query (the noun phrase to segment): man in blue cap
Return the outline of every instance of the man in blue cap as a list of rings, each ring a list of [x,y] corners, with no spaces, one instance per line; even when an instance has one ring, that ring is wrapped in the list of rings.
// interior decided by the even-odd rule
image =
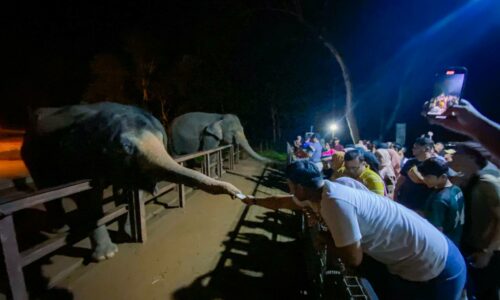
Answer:
[[[355,183],[347,184],[350,180],[342,177],[343,183],[324,180],[318,168],[311,161],[297,161],[288,166],[287,171],[288,184],[292,195],[258,198],[250,196],[242,201],[248,204],[254,204],[273,209],[281,208],[300,209],[303,202],[309,202],[316,208],[330,232],[335,245],[330,249],[348,266],[359,266],[364,260],[365,255],[371,257],[374,262],[366,274],[381,299],[459,299],[465,283],[466,269],[463,258],[455,245],[431,224],[414,212],[387,198],[359,188]]]

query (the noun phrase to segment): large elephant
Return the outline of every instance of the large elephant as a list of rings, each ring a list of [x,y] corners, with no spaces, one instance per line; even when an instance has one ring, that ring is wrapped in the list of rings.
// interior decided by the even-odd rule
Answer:
[[[244,130],[238,117],[232,114],[222,114],[198,112],[191,112],[180,116],[174,119],[171,129],[172,131],[172,138],[173,152],[178,155],[193,153],[199,151],[213,149],[224,143],[227,144],[237,143],[251,156],[256,159],[263,162],[275,162],[257,154],[251,147],[244,133]]]
[[[163,180],[199,188],[209,193],[235,195],[240,191],[230,183],[216,180],[193,170],[183,167],[170,157],[166,150],[167,136],[161,123],[150,114],[136,107],[106,102],[93,104],[68,106],[60,108],[40,108],[35,114],[35,119],[31,128],[27,130],[21,152],[24,160],[38,188],[49,187],[80,179],[91,179],[94,189],[75,198],[79,209],[94,222],[103,215],[102,206],[103,189],[111,184],[123,188],[137,188],[149,191],[153,191],[158,181]],[[100,226],[90,235],[94,245],[93,257],[99,260],[112,257],[118,249],[111,241],[105,226]]]

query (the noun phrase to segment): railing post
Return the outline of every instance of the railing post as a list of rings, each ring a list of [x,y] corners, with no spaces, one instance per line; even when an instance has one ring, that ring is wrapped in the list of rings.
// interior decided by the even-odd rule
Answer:
[[[204,161],[205,163],[205,175],[208,175],[206,176],[211,177],[210,159],[210,154],[206,154],[205,157]]]
[[[186,198],[185,191],[185,186],[182,184],[178,184],[177,189],[178,189],[179,207],[183,208],[185,205],[185,196]],[[181,162],[180,165],[183,166],[184,166],[184,162]]]
[[[128,208],[129,210],[129,216],[132,234],[133,241],[145,243],[147,240],[146,215],[144,202],[142,200],[142,192],[135,188],[130,191]]]
[[[235,163],[238,164],[239,164],[240,156],[240,149],[239,144],[236,144],[236,152]]]
[[[183,184],[179,184],[178,187],[179,206],[181,208],[183,208],[185,205],[185,186]]]
[[[223,157],[222,152],[223,150],[221,149],[219,150],[218,151],[218,162],[219,178],[221,178],[223,173]]]
[[[20,299],[28,299],[26,287],[23,273],[22,262],[18,247],[12,215],[8,215],[0,219],[0,237],[4,260],[9,283],[10,291],[13,299],[17,300]]]
[[[234,145],[231,145],[230,149],[229,147],[229,169],[232,170],[234,169]]]

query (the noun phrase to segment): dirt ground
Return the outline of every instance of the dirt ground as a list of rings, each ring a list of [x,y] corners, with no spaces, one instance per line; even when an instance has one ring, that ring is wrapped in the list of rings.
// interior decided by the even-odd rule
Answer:
[[[307,299],[308,289],[305,278],[303,252],[297,236],[300,230],[299,218],[290,211],[273,211],[253,206],[247,207],[238,200],[233,200],[226,196],[216,196],[196,190],[188,197],[185,208],[167,208],[148,222],[148,240],[145,244],[119,243],[119,252],[113,259],[98,263],[89,263],[78,267],[65,278],[58,281],[54,288],[39,297],[50,299],[247,299]],[[260,196],[284,193],[285,185],[279,173],[252,160],[242,160],[233,171],[229,171],[222,178],[239,187],[243,192]]]

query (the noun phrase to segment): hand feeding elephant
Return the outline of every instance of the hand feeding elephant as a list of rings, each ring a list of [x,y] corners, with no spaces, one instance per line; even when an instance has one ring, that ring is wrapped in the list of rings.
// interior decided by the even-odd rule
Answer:
[[[191,112],[175,118],[172,124],[172,143],[174,153],[178,155],[193,153],[199,151],[212,149],[218,147],[221,143],[230,144],[234,142],[240,145],[249,155],[258,160],[264,162],[269,163],[274,161],[263,157],[256,153],[251,147],[245,136],[243,128],[238,117],[232,114],[222,114],[198,112]]]
[[[163,180],[199,188],[209,193],[235,195],[240,191],[230,183],[219,181],[187,168],[181,166],[170,157],[166,150],[167,136],[160,122],[150,114],[136,107],[105,102],[95,104],[70,106],[59,108],[44,108],[37,111],[31,128],[27,130],[21,152],[24,160],[37,187],[42,188],[53,186],[81,179],[92,179],[93,190],[78,195],[75,199],[79,209],[94,222],[103,215],[102,207],[103,189],[111,184],[120,187],[137,188],[149,191],[153,191],[158,181]],[[93,257],[99,260],[112,257],[118,249],[110,240],[106,227],[104,225],[95,229],[91,235],[94,248]]]

